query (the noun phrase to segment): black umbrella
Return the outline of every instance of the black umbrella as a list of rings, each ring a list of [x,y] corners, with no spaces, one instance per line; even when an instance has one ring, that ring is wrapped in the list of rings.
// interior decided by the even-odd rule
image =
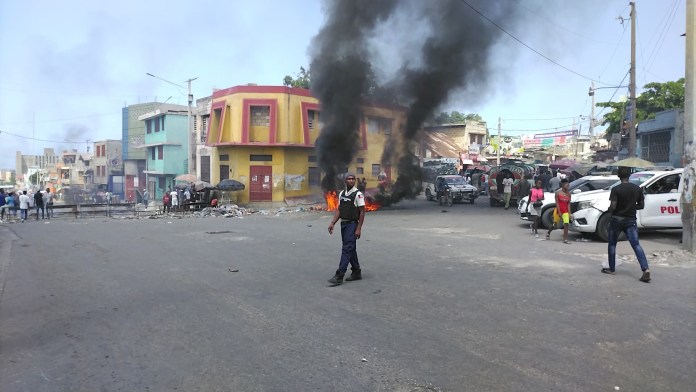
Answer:
[[[245,189],[245,185],[239,181],[228,179],[225,180],[223,180],[218,184],[217,184],[216,188],[223,191],[238,191],[243,190]]]

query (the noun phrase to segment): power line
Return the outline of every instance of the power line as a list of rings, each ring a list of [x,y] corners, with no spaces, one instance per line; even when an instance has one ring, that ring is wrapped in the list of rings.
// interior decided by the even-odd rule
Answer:
[[[509,129],[501,128],[501,131],[512,132],[534,132],[552,130],[567,128],[580,125],[581,124],[586,123],[590,120],[584,120],[577,123],[560,126],[553,127],[547,128],[523,129]]]
[[[572,119],[576,117],[570,116],[571,117],[566,117],[546,118],[503,118],[504,121],[544,121],[559,120],[563,120]]]
[[[626,78],[630,73],[630,69],[625,75],[621,82],[619,84],[614,91],[608,102],[612,102],[612,101],[614,97],[618,91],[621,85],[623,85],[624,82]],[[607,107],[603,107],[601,111],[596,115],[597,119],[601,114],[606,108]]]
[[[593,81],[599,84],[613,87],[612,85],[596,80],[592,78],[579,73],[559,63],[538,51],[515,36],[509,32],[475,8],[465,0],[459,0],[473,10],[475,12],[513,39],[530,50],[552,63],[574,74],[590,81]]]
[[[5,131],[0,131],[0,136],[5,135],[9,135],[29,140],[45,142],[52,143],[71,144],[78,143],[84,143],[84,141],[73,141],[65,140],[63,141],[49,140],[37,138],[21,135],[16,134]]]

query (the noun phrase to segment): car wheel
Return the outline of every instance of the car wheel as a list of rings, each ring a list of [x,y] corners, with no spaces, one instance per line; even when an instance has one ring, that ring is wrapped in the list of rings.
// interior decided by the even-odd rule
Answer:
[[[426,188],[425,194],[427,201],[433,201],[434,199],[432,193],[429,188]]]
[[[555,206],[553,207],[549,207],[544,210],[541,215],[541,223],[544,228],[548,230],[549,229],[553,227],[553,212],[555,208]]]
[[[608,242],[608,229],[611,217],[608,213],[603,214],[598,221],[596,231],[595,233],[597,237],[603,241]],[[626,239],[625,235],[622,231],[619,235],[618,240],[622,241]]]

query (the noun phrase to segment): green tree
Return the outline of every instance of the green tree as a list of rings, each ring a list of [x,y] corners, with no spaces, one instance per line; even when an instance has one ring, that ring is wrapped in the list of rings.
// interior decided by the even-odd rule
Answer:
[[[10,184],[13,185],[17,184],[16,183],[16,172],[12,171],[14,172],[11,172],[10,180]]]
[[[33,184],[38,184],[38,172],[37,172],[33,174],[29,177],[30,182]]]
[[[636,123],[648,119],[654,118],[657,113],[662,111],[684,107],[685,87],[685,77],[678,80],[663,83],[653,82],[649,83],[644,86],[645,91],[636,99]],[[627,112],[628,102],[601,102],[596,104],[597,107],[611,109],[611,111],[605,115],[601,124],[608,125],[605,136],[608,141],[612,135],[621,131],[625,120],[628,114]]]
[[[472,113],[468,114],[461,113],[457,111],[452,111],[451,113],[441,112],[433,118],[433,122],[437,124],[459,124],[464,123],[469,120],[482,121],[482,117],[480,115]]]
[[[295,78],[289,75],[286,75],[283,80],[283,85],[290,87],[295,87],[309,89],[311,86],[311,74],[310,70],[306,70],[304,67],[300,67],[300,71],[295,75]]]

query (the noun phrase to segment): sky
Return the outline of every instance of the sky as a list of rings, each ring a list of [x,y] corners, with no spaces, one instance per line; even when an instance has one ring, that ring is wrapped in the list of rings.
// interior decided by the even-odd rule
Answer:
[[[85,0],[27,0],[19,2],[0,1],[0,169],[14,169],[16,150],[26,154],[41,154],[44,148],[83,150],[95,140],[121,139],[121,111],[124,105],[167,100],[171,103],[186,104],[186,91],[146,74],[150,73],[183,86],[190,77],[195,100],[210,95],[214,89],[246,84],[281,85],[284,77],[311,63],[312,40],[326,20],[323,0],[188,1],[168,0],[106,2]],[[480,114],[495,135],[500,117],[504,135],[519,135],[577,128],[587,135],[591,103],[588,93],[592,79],[597,87],[627,85],[630,62],[630,2],[621,0],[508,0],[518,15],[517,22],[498,25],[506,31],[492,49],[490,73],[486,85],[466,86],[453,93],[441,110]],[[638,93],[646,83],[673,81],[685,76],[685,4],[686,0],[636,0],[637,57],[636,62]],[[375,69],[390,69],[390,64],[408,62],[409,58],[394,62],[394,56],[409,56],[393,49],[423,33],[416,26],[375,37]],[[597,88],[596,102],[621,99],[629,94],[627,88]],[[483,0],[468,0],[474,7]],[[594,115],[601,118],[599,107]]]

